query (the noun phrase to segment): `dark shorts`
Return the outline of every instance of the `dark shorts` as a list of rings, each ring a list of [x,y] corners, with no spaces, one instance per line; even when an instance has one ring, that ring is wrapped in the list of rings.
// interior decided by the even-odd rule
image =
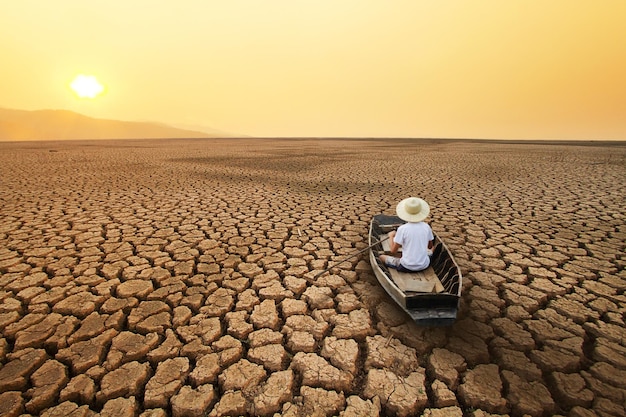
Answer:
[[[412,273],[413,272],[420,272],[424,270],[425,269],[420,270],[411,270],[406,268],[401,264],[397,265],[399,266],[387,265],[399,271],[400,272]],[[428,268],[424,268],[426,269]]]
[[[429,258],[429,266],[423,269],[417,270],[411,270],[403,266],[399,257],[387,256],[386,260],[385,261],[386,266],[397,270],[400,272],[418,272],[422,271],[426,269],[430,266],[430,255]]]

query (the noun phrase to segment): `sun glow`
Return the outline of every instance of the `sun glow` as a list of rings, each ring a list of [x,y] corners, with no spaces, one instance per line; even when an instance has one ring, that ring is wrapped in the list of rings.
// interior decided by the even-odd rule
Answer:
[[[94,98],[101,94],[104,90],[104,86],[99,82],[95,76],[90,75],[78,74],[70,84],[71,89],[81,98]]]

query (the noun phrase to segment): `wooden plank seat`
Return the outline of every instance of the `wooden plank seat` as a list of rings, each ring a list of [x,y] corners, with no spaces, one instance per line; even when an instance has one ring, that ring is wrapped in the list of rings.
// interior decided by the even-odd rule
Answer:
[[[388,269],[393,280],[403,292],[431,292],[440,293],[444,291],[445,289],[431,266],[427,269],[419,272],[400,272],[392,268]]]

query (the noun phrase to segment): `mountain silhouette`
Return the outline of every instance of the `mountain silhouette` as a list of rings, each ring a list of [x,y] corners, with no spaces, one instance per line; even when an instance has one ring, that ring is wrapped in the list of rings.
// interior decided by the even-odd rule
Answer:
[[[143,139],[166,138],[199,138],[222,137],[232,137],[235,136],[215,130],[210,133],[177,128],[159,123],[135,122],[92,118],[78,113],[66,110],[40,110],[30,111],[0,108],[0,141],[66,140],[91,139]]]

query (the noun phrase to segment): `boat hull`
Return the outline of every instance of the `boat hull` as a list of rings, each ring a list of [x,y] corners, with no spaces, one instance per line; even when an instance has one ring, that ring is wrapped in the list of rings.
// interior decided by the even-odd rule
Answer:
[[[379,236],[393,230],[405,222],[396,216],[378,215],[372,219],[370,226],[369,239],[370,246],[369,257],[375,275],[380,284],[394,301],[411,317],[416,324],[423,326],[448,326],[453,324],[457,317],[460,301],[462,282],[462,277],[460,269],[456,263],[447,247],[435,233],[435,242],[431,264],[445,290],[439,293],[415,293],[402,291],[392,278],[388,268],[379,261],[377,254],[383,251],[382,245],[379,241]]]

